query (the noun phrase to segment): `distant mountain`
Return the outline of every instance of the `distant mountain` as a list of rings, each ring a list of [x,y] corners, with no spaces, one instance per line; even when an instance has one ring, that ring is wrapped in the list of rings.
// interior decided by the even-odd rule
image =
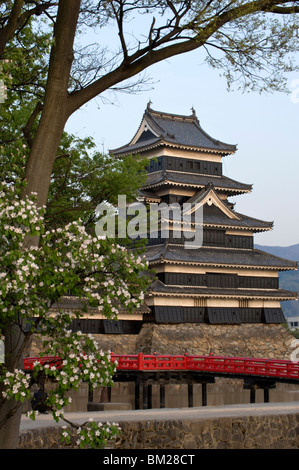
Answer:
[[[290,260],[299,262],[299,244],[297,244],[285,247],[277,246],[264,246],[255,244],[255,248],[267,252],[276,256]],[[295,271],[284,271],[279,273],[280,288],[292,291],[299,292],[299,270]],[[299,316],[299,301],[286,301],[282,302],[282,306],[284,313],[286,317],[295,316]]]
[[[255,244],[255,248],[265,251],[274,255],[294,261],[298,261],[299,263],[299,244],[297,244],[285,247],[277,246],[267,246],[259,245]]]

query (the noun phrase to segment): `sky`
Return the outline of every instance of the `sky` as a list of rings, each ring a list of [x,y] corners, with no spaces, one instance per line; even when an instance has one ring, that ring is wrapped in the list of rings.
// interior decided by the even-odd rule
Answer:
[[[217,71],[203,63],[197,50],[163,62],[148,69],[147,74],[154,84],[138,94],[119,93],[115,96],[105,95],[112,102],[104,102],[98,98],[76,112],[68,121],[66,130],[80,137],[92,136],[97,144],[100,151],[106,152],[129,142],[137,130],[148,102],[150,99],[152,109],[170,113],[189,115],[193,106],[203,129],[215,138],[228,143],[237,145],[237,152],[232,156],[228,156],[223,159],[223,173],[230,178],[253,185],[252,193],[237,196],[229,199],[236,203],[235,210],[246,215],[267,221],[274,221],[273,231],[255,235],[255,243],[270,246],[289,246],[299,243],[299,209],[298,205],[299,167],[299,74],[293,73],[288,76],[288,86],[290,94],[276,92],[261,95],[257,92],[243,93],[239,91],[228,91],[225,78],[220,77]]]

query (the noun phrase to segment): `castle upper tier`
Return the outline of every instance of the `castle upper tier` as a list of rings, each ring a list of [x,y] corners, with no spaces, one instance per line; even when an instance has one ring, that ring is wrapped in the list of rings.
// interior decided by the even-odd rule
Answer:
[[[177,233],[178,225],[176,220],[169,218],[169,232],[167,238],[161,233],[155,238],[149,237],[146,254],[151,267],[155,269],[157,277],[145,299],[149,312],[140,314],[140,318],[135,315],[134,320],[162,323],[198,323],[205,322],[214,324],[229,323],[280,323],[285,321],[280,302],[297,298],[297,294],[279,288],[279,271],[297,269],[297,263],[277,257],[254,248],[254,233],[272,230],[273,223],[246,216],[237,212],[228,197],[250,193],[253,186],[230,179],[222,174],[222,158],[236,152],[236,146],[214,139],[203,130],[193,109],[191,115],[186,116],[154,111],[148,104],[137,132],[129,143],[110,152],[116,157],[132,154],[144,156],[149,160],[147,181],[140,191],[139,200],[147,204],[155,203],[178,204],[182,207],[189,207],[189,227],[180,222],[181,234]],[[200,242],[196,248],[188,249],[185,242],[199,226],[203,230]],[[197,211],[201,211],[201,224],[196,219]]]

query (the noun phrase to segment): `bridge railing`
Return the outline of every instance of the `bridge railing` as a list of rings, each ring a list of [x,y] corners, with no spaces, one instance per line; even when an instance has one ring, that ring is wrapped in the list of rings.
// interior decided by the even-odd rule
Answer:
[[[187,370],[187,360],[186,356],[182,355],[145,355],[140,353],[137,355],[118,355],[112,354],[111,358],[113,362],[117,361],[117,370],[143,370],[147,371],[154,370]]]
[[[284,360],[266,359],[237,357],[176,355],[148,355],[143,353],[128,355],[118,355],[111,353],[111,361],[115,363],[117,370],[140,371],[151,371],[162,370],[216,372],[237,374],[267,376],[291,378],[299,378],[299,362],[295,362]],[[62,367],[62,359],[58,357],[50,356],[40,358],[38,357],[25,358],[24,363],[24,370],[33,370],[35,361],[50,365],[48,366]]]
[[[58,368],[62,367],[62,358],[57,356],[44,356],[42,357],[28,357],[24,359],[24,370],[32,370],[34,369],[34,365],[37,361],[43,365],[47,365],[50,367],[54,366]]]
[[[295,363],[290,361],[284,360],[261,359],[234,357],[200,356],[189,356],[188,358],[187,365],[189,370],[196,370],[232,373],[250,374],[265,376],[287,377],[292,378],[299,378],[299,363]]]

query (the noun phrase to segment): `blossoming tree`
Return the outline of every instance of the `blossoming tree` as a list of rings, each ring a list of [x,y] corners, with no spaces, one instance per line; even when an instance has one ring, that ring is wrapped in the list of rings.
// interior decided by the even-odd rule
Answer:
[[[80,220],[51,230],[45,230],[44,217],[45,208],[37,208],[35,194],[22,198],[22,186],[17,179],[12,183],[2,182],[0,188],[0,232],[1,236],[0,253],[1,260],[0,277],[0,335],[5,344],[5,363],[0,365],[0,436],[9,434],[10,442],[2,440],[1,447],[13,447],[11,435],[8,431],[11,417],[20,414],[22,402],[30,398],[31,385],[40,383],[46,378],[53,380],[56,386],[48,394],[45,403],[55,420],[65,419],[63,408],[71,401],[67,392],[78,390],[82,382],[88,382],[90,389],[111,385],[115,367],[111,360],[109,351],[102,352],[92,336],[71,332],[70,326],[73,318],[81,316],[83,311],[90,307],[95,311],[100,311],[106,318],[116,319],[119,306],[130,312],[141,304],[144,290],[149,281],[146,275],[147,265],[142,257],[127,250],[112,240],[97,238],[88,233]],[[69,443],[71,426],[78,432],[77,445],[84,446],[100,447],[107,438],[114,436],[118,429],[118,425],[99,425],[90,421],[82,426],[67,421],[69,427],[63,430],[63,439]],[[22,358],[34,334],[42,339],[41,355],[58,358],[42,364],[36,360],[32,374],[24,374]],[[61,310],[55,315],[51,314],[51,306],[70,293],[82,303],[80,309],[71,315]],[[39,244],[24,244],[24,240],[38,236]],[[32,411],[31,416],[35,420],[36,411]],[[16,429],[13,436],[18,439],[18,433]]]
[[[24,400],[27,378],[20,375],[17,382],[16,377],[23,351],[34,331],[54,330],[59,327],[49,313],[52,303],[69,291],[99,307],[107,316],[115,314],[115,298],[127,308],[133,308],[142,286],[140,272],[145,268],[118,246],[106,241],[95,241],[86,232],[80,222],[57,226],[48,234],[32,199],[32,192],[36,193],[38,207],[48,204],[51,181],[66,124],[71,116],[85,104],[97,97],[104,98],[105,92],[121,89],[137,91],[144,82],[140,74],[150,67],[174,56],[197,50],[201,51],[205,60],[224,74],[229,86],[236,80],[246,90],[281,90],[286,82],[285,74],[299,69],[290,56],[298,50],[298,1],[280,0],[263,0],[147,1],[107,0],[99,2],[94,0],[25,0],[9,0],[0,2],[0,56],[3,67],[0,77],[7,89],[6,105],[1,108],[0,142],[6,145],[16,140],[22,133],[29,153],[24,161],[27,185],[23,186],[22,201],[18,191],[13,189],[14,179],[7,179],[2,165],[2,176],[8,185],[1,190],[0,252],[2,257],[0,299],[1,330],[5,337],[6,365],[1,367],[2,387],[7,388],[0,404],[0,447],[17,445],[11,442],[17,431],[10,429],[16,412],[11,395]],[[86,29],[90,32],[96,31],[97,45],[83,43]],[[40,244],[35,248],[23,242],[39,236]],[[15,154],[6,152],[3,160],[13,165]],[[63,311],[59,317],[61,322],[66,320]],[[50,368],[47,373],[60,374]],[[119,47],[115,46],[114,37],[119,41]],[[109,34],[101,34],[105,27]]]

